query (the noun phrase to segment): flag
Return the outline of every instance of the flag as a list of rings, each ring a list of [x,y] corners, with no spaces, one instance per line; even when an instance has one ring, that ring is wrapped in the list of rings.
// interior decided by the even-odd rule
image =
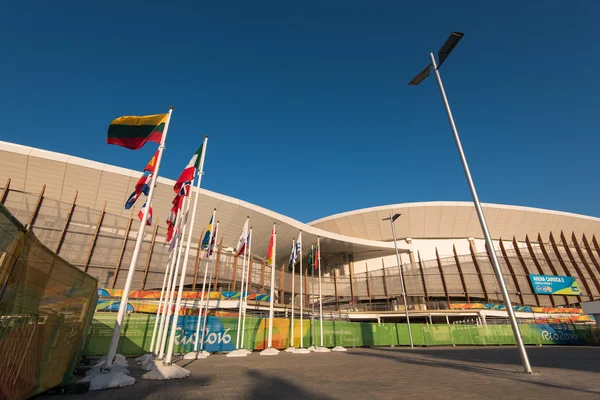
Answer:
[[[144,172],[150,172],[150,174],[153,174],[155,171],[156,163],[158,156],[159,151],[157,150],[153,156],[144,169]]]
[[[150,205],[146,223],[147,226],[150,226],[152,221],[152,208]],[[139,211],[138,216],[139,220],[142,221],[144,212],[147,206],[147,202],[146,204],[145,202],[141,210]]]
[[[135,191],[141,193],[145,194],[147,196],[149,195],[149,191],[152,180],[153,175],[151,174],[145,174],[140,177],[135,186]]]
[[[211,239],[211,235],[213,220],[213,216],[211,216],[211,218],[207,227],[206,232],[203,239],[201,244],[201,248],[204,249],[208,248],[210,239]]]
[[[313,250],[311,247],[311,250],[309,254],[308,260],[308,264],[309,268],[313,268],[314,262],[313,254]]]
[[[136,150],[142,147],[147,141],[160,143],[168,114],[156,114],[158,115],[138,116],[125,116],[117,118],[110,123],[107,135],[107,143],[121,146],[129,149]]]
[[[293,241],[290,255],[289,264],[288,268],[290,272],[291,271],[293,270],[293,266],[296,264],[297,260],[297,247],[295,241]]]
[[[315,270],[318,270],[319,268],[320,250],[320,244],[315,250],[314,266]]]
[[[189,162],[181,174],[179,178],[174,186],[174,190],[177,194],[184,183],[193,181],[196,170],[198,170],[201,162],[203,143],[198,149]]]
[[[139,197],[141,193],[142,192],[134,191],[129,197],[125,204],[124,208],[127,210],[131,209],[131,208],[135,203]]]
[[[216,238],[217,228],[215,225],[212,236],[211,241],[210,247],[208,251],[207,252],[207,257],[212,255],[216,246]]]
[[[236,246],[236,256],[239,256],[244,252],[246,245],[248,233],[248,226],[249,220],[248,217],[243,227],[240,237]]]
[[[171,231],[172,239],[174,239],[170,241],[169,252],[170,253],[176,245],[178,232],[178,227],[176,227]]]
[[[274,266],[273,263],[274,262],[273,257],[273,248],[275,231],[275,227],[272,228],[272,233],[270,238],[269,247],[268,245],[267,261],[268,265]]]
[[[178,192],[178,196],[185,197],[189,196],[191,191],[191,187],[192,181],[186,181],[181,185]]]

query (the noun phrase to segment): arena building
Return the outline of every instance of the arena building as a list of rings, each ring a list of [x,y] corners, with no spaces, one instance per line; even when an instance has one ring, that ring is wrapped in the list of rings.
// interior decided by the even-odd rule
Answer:
[[[454,309],[467,310],[482,304],[492,311],[502,300],[474,208],[470,202],[430,202],[397,204],[347,212],[305,223],[238,199],[201,189],[199,212],[193,232],[193,246],[186,275],[186,290],[198,290],[203,278],[203,261],[198,252],[199,240],[214,208],[220,223],[218,260],[212,284],[219,291],[237,290],[241,279],[241,265],[232,253],[247,215],[253,228],[252,259],[250,275],[251,292],[267,292],[270,288],[270,267],[264,263],[272,225],[277,224],[277,270],[274,284],[281,307],[292,302],[292,275],[288,269],[288,260],[292,241],[302,230],[304,265],[311,246],[320,238],[321,242],[324,305],[329,310],[354,312],[355,318],[371,318],[375,313],[401,319],[403,314],[400,283],[390,223],[384,219],[392,213],[402,214],[395,223],[409,309],[415,316],[450,315]],[[0,141],[0,200],[22,223],[27,224],[45,245],[65,259],[98,279],[100,288],[111,290],[123,287],[139,223],[137,214],[143,202],[139,201],[132,212],[123,207],[141,173],[76,157]],[[595,235],[600,234],[600,218],[519,206],[483,204],[484,210],[511,299],[515,305],[543,309],[569,308],[600,298],[600,246]],[[159,178],[153,202],[153,226],[147,229],[132,288],[136,290],[160,289],[168,255],[165,220],[171,207],[173,180]],[[580,293],[572,295],[536,294],[529,275],[571,276],[579,283]],[[299,275],[297,270],[294,280],[294,302],[298,302]],[[303,282],[310,288],[311,271],[304,268]],[[314,297],[308,295],[305,300],[310,303]]]

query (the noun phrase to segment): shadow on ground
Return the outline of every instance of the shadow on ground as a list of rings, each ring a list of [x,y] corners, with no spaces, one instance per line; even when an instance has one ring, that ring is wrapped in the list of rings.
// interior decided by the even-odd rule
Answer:
[[[248,376],[255,382],[254,385],[246,395],[249,399],[258,399],[262,400],[269,399],[300,399],[323,400],[328,400],[333,398],[315,393],[305,388],[295,384],[286,379],[270,376],[258,370],[251,369],[247,371]]]

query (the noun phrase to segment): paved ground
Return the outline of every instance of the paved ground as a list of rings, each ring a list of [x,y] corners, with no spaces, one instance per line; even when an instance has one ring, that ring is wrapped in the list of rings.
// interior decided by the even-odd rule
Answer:
[[[182,399],[201,398],[225,400],[230,399],[367,399],[475,399],[600,399],[600,348],[584,347],[547,347],[528,348],[531,361],[537,374],[532,376],[519,373],[521,369],[517,350],[511,347],[491,348],[421,348],[417,349],[391,348],[349,349],[348,353],[334,353],[299,355],[281,353],[277,356],[267,357],[254,354],[246,358],[227,358],[222,355],[214,355],[205,360],[189,361],[182,360],[177,363],[190,370],[192,375],[184,380],[150,381],[138,379],[142,372],[136,367],[132,367],[132,375],[138,380],[134,386],[78,395],[52,395],[40,396],[43,400],[110,399]]]

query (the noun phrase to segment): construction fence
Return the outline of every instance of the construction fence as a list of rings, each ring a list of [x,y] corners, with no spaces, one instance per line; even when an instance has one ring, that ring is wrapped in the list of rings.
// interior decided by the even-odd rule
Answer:
[[[64,260],[41,243],[31,230],[27,229],[0,204],[0,399],[21,399],[30,397],[48,390],[58,385],[69,383],[87,337],[97,300],[97,280]]]

